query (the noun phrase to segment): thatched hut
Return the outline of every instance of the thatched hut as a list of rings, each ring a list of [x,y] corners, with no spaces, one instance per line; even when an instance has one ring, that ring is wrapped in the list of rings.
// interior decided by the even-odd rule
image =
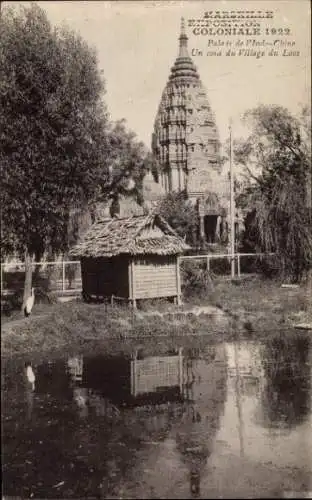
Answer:
[[[163,218],[156,214],[147,215],[99,220],[91,226],[81,241],[71,250],[70,255],[81,258],[82,283],[83,295],[86,299],[94,298],[98,299],[110,297],[117,297],[129,300],[136,308],[136,301],[142,299],[172,297],[180,304],[181,291],[178,255],[190,248],[185,243],[168,224]]]

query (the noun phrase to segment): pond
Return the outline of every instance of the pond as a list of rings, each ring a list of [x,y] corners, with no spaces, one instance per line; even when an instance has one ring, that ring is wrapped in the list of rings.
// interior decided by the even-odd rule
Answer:
[[[294,333],[292,338],[277,335],[267,342],[240,342],[209,345],[200,348],[180,347],[169,352],[146,352],[133,343],[133,353],[126,355],[104,355],[99,345],[97,355],[78,353],[68,357],[31,363],[35,379],[33,385],[26,375],[25,363],[32,360],[11,359],[4,364],[2,382],[2,453],[3,495],[26,498],[184,498],[285,497],[311,495],[312,461],[312,430],[311,336]]]

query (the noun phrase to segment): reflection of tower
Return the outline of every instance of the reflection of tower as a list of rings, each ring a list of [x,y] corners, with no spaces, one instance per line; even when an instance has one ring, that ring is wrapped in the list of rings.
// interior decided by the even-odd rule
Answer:
[[[176,437],[177,448],[181,454],[182,461],[186,464],[189,471],[190,492],[193,497],[200,496],[200,480],[201,474],[213,449],[215,437],[220,424],[220,418],[224,410],[226,394],[226,386],[227,372],[225,352],[223,346],[216,346],[213,354],[201,359],[193,351],[189,356],[185,356],[184,367],[184,396],[186,400],[186,411],[178,429]]]
[[[193,498],[199,497],[200,493],[200,471],[195,468],[197,467],[194,467],[192,471],[191,469],[190,476],[190,492]]]

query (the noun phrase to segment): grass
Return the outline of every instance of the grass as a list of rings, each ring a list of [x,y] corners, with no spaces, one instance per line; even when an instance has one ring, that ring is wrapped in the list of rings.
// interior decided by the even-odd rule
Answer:
[[[121,348],[123,352],[132,349],[133,339],[138,343],[138,339],[145,346],[161,348],[169,348],[178,345],[176,338],[184,338],[184,344],[188,342],[185,338],[193,339],[196,335],[207,334],[207,317],[192,315],[191,319],[186,315],[181,315],[177,320],[172,314],[170,319],[162,315],[148,316],[135,314],[126,307],[113,307],[100,304],[91,305],[76,301],[51,306],[44,316],[35,316],[17,321],[8,322],[3,328],[2,335],[2,356],[8,356],[18,354],[39,352],[43,353],[64,350],[72,350],[76,352],[88,346],[101,344],[102,349],[114,343],[117,349]],[[208,334],[215,334],[222,335],[222,329],[218,329],[216,324]]]
[[[305,286],[292,289],[288,288],[281,288],[281,283],[276,281],[257,277],[253,280],[249,280],[233,283],[219,282],[216,287],[216,291],[215,296],[211,299],[213,304],[220,307],[226,312],[239,321],[240,325],[246,325],[247,330],[253,329],[258,335],[263,331],[269,332],[275,329],[292,325],[298,316],[306,314],[308,294]]]
[[[65,352],[84,350],[85,348],[97,349],[100,343],[102,349],[114,350],[133,351],[133,343],[141,342],[145,349],[167,349],[180,344],[193,346],[197,342],[215,342],[233,339],[238,335],[248,338],[267,337],[274,332],[287,330],[300,312],[304,312],[307,295],[305,288],[290,289],[282,288],[278,282],[257,278],[253,280],[235,282],[220,280],[215,282],[214,287],[207,295],[195,298],[184,304],[179,312],[173,304],[156,301],[150,303],[148,309],[149,315],[146,315],[146,305],[136,314],[124,305],[114,307],[101,304],[87,304],[78,299],[72,302],[52,304],[36,304],[33,316],[23,320],[20,312],[2,325],[2,357],[11,356],[15,354]],[[229,319],[226,323],[204,313],[195,316],[190,310],[195,305],[203,306],[212,305],[228,314]],[[202,334],[206,334],[204,340],[197,340]]]

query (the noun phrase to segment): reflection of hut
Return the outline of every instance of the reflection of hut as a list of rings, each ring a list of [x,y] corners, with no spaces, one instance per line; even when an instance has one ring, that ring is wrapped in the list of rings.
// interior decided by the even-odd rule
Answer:
[[[181,379],[182,359],[182,354],[180,350],[179,354],[156,356],[148,356],[143,359],[132,359],[120,356],[109,356],[83,357],[83,377],[79,388],[74,391],[74,398],[79,408],[79,415],[94,414],[115,420],[123,421],[126,426],[131,426],[132,432],[138,434],[140,438],[155,441],[164,439],[173,421],[181,419],[182,413]],[[85,398],[86,406],[81,401],[81,395]]]
[[[118,406],[118,405],[123,404],[131,406],[166,403],[172,401],[181,401],[182,395],[182,355],[180,351],[178,355],[149,356],[142,359],[132,359],[118,356],[108,357],[99,356],[95,357],[84,357],[84,368],[82,385],[100,392]]]
[[[59,360],[51,362],[44,363],[36,367],[36,393],[48,393],[54,396],[59,397],[68,397],[71,395],[72,391],[70,387],[70,377],[67,370],[63,360]]]
[[[177,256],[189,248],[168,224],[158,215],[151,215],[138,216],[121,219],[117,218],[100,220],[93,225],[82,240],[69,254],[81,257],[82,283],[84,298],[102,298],[114,296],[132,301],[135,307],[137,299],[164,297],[171,297],[176,298],[179,304],[181,292],[179,268]]]
[[[171,387],[179,387],[182,393],[183,372],[183,361],[182,350],[180,350],[179,354],[170,356],[150,356],[144,359],[135,359],[131,361],[131,393],[135,396],[141,394],[157,391],[165,390]]]

